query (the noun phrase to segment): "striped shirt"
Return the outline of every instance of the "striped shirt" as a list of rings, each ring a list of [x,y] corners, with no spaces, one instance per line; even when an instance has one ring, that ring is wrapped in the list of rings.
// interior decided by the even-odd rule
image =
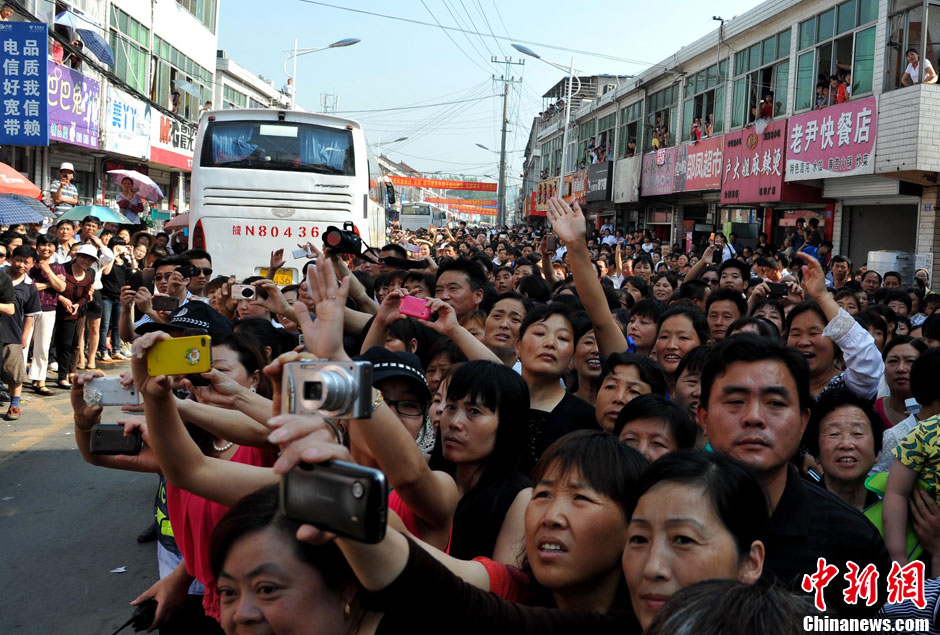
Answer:
[[[75,199],[77,200],[79,195],[77,187],[74,184],[70,183],[67,185],[62,186],[61,194],[64,198]],[[63,201],[59,203],[55,204],[54,212],[58,216],[62,215],[75,205]],[[50,187],[50,192],[53,197],[60,187],[61,181],[57,179],[53,181]]]

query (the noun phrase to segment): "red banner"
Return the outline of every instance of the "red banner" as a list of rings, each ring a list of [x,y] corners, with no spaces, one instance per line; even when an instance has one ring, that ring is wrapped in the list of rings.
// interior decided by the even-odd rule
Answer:
[[[451,210],[455,213],[463,214],[496,215],[497,211],[495,208],[483,207],[461,206],[459,208]]]
[[[498,204],[496,200],[472,199],[431,198],[425,198],[423,202],[442,205],[470,205],[488,207],[496,207]]]
[[[497,192],[497,183],[491,182],[471,182],[421,178],[390,175],[389,177],[393,185],[409,187],[420,187],[453,190],[490,191]]]

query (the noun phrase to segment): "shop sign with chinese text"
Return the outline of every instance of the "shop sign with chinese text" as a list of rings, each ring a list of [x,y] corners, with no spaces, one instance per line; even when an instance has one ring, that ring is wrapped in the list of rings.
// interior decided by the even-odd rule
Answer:
[[[150,138],[152,110],[147,103],[109,85],[108,92],[108,101],[105,119],[105,141],[102,147],[106,150],[146,160],[150,155]]]
[[[674,174],[677,150],[674,146],[645,154],[643,158],[641,181],[641,192],[642,196],[663,195],[674,193]]]
[[[756,127],[750,127],[724,135],[723,167],[721,199],[721,204],[769,202],[781,200],[783,180],[786,120],[771,121],[760,133]]]
[[[785,181],[796,181],[845,176],[874,174],[877,125],[877,98],[873,96],[856,101],[852,101],[803,114],[789,118]]]
[[[45,77],[42,72],[46,62],[48,47],[47,25],[43,23],[15,22],[5,21],[0,23],[0,96],[0,145],[48,146],[49,140],[47,94]]]
[[[100,103],[100,85],[98,81],[85,76],[80,72],[48,59],[47,64],[49,131],[49,139],[93,149],[98,149]]]
[[[150,157],[152,161],[164,165],[188,170],[192,168],[196,128],[195,124],[162,114],[154,112],[151,122],[150,151]]]
[[[704,139],[693,143],[684,144],[678,149],[675,174],[674,188],[676,192],[704,190],[716,190],[721,188],[723,136]]]

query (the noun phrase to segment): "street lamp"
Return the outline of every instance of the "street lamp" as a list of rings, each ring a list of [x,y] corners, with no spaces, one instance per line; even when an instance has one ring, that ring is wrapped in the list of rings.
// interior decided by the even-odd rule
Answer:
[[[287,59],[284,63],[284,71],[287,75],[286,65],[288,60],[293,60],[293,71],[290,77],[293,81],[293,90],[291,96],[291,101],[290,108],[294,110],[297,90],[296,71],[296,59],[298,56],[333,48],[347,47],[358,43],[362,40],[355,38],[347,38],[339,40],[326,46],[313,48],[301,49],[297,49],[298,41],[296,37],[293,51],[287,51],[289,54]]]
[[[380,147],[381,149],[381,138],[379,138],[376,145],[376,156],[379,157],[381,156]],[[391,144],[400,142],[404,141],[409,138],[405,136],[406,137],[401,137],[392,141],[386,143]]]
[[[511,46],[521,53],[542,61],[552,66],[568,73],[567,91],[567,95],[565,103],[565,116],[562,147],[561,163],[558,180],[557,195],[561,197],[563,190],[563,180],[567,156],[567,152],[571,105],[572,91],[572,84],[574,77],[574,61],[572,56],[568,69],[560,64],[541,57],[538,53],[527,47],[513,42]],[[580,90],[580,79],[578,79],[579,83],[579,92]]]

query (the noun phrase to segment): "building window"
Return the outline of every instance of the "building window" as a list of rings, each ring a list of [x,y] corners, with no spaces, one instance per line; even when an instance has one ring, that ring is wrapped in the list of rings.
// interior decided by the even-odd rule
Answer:
[[[626,158],[634,156],[639,150],[637,144],[640,137],[640,127],[642,124],[642,102],[637,102],[621,109],[620,114],[620,125],[617,158]]]
[[[687,98],[683,104],[683,129],[682,138],[685,142],[691,139],[693,123],[697,121],[703,137],[710,128],[712,134],[718,134],[724,131],[725,81],[727,81],[728,61],[723,59],[719,64],[715,64],[689,77],[686,81],[685,94]]]
[[[147,65],[150,42],[150,29],[143,25],[116,7],[111,6],[109,40],[114,53],[115,63],[113,70],[118,77],[139,92],[145,94],[149,75]]]
[[[579,132],[578,136],[579,142],[577,154],[576,164],[583,168],[590,164],[590,152],[594,145],[594,136],[596,128],[596,120],[592,119],[584,124],[579,125]],[[568,171],[574,169],[573,164],[569,161]]]
[[[787,87],[791,38],[791,30],[785,30],[736,53],[734,63],[735,77],[732,87],[732,104],[731,127],[738,128],[759,118],[768,97],[773,107],[772,116],[776,117],[785,114],[787,109]]]
[[[561,162],[562,135],[560,133],[548,141],[541,146],[541,153],[544,158],[544,164],[545,168],[542,173],[542,178],[555,177],[559,175]]]
[[[155,102],[172,110],[172,92],[180,92],[180,105],[176,112],[181,116],[196,121],[201,107],[205,102],[212,100],[212,88],[213,77],[211,72],[198,64],[158,36],[154,36],[153,52],[155,67],[151,89],[151,97]],[[187,82],[196,86],[201,96],[197,97],[179,89],[176,84],[178,80]]]
[[[178,0],[179,4],[189,12],[213,33],[215,33],[216,25],[217,0]]]
[[[795,112],[835,104],[837,88],[831,86],[832,77],[845,84],[849,97],[870,93],[872,89],[875,34],[875,24],[878,12],[878,0],[848,0],[799,24],[798,31],[798,50]]]
[[[237,91],[233,88],[231,86],[225,85],[223,89],[223,109],[245,109],[249,98],[244,94]]]
[[[613,156],[614,131],[616,126],[616,120],[617,114],[616,111],[598,119],[597,127],[596,148],[599,152],[603,149],[602,155],[605,161]]]
[[[647,101],[646,133],[645,148],[653,149],[657,147],[668,147],[675,144],[676,138],[674,129],[676,118],[676,108],[679,85],[675,84],[648,96]],[[653,143],[654,138],[658,141]]]
[[[926,58],[936,71],[938,64],[938,54],[940,54],[940,6],[933,3],[929,4],[927,20],[924,20],[922,2],[918,0],[894,0],[890,7],[888,20],[885,77],[884,91],[902,87],[901,80],[907,68],[906,51],[912,48],[918,53],[921,59]],[[922,38],[923,34],[922,27],[926,22],[927,48],[921,52],[923,44]]]

